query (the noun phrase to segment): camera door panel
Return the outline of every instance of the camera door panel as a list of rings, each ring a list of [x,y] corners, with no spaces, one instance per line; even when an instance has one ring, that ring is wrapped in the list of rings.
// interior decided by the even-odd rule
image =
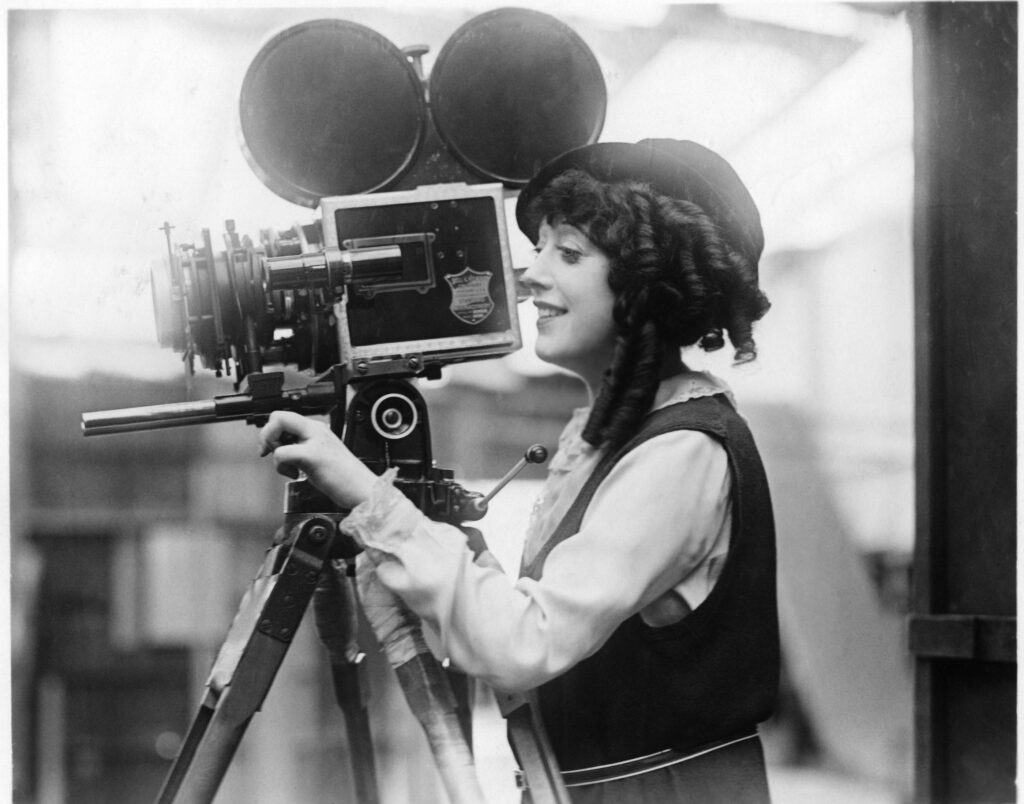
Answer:
[[[355,347],[461,337],[504,332],[510,328],[500,238],[491,197],[472,197],[429,202],[342,209],[334,212],[339,240],[422,234],[434,235],[429,245],[432,276],[429,286],[391,292],[377,292],[372,287],[348,294],[347,313],[351,343]],[[410,263],[404,272],[409,277],[425,276],[423,246],[417,241],[402,246],[403,260]]]

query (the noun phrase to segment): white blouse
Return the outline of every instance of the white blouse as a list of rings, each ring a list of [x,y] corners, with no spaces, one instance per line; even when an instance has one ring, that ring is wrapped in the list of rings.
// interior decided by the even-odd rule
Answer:
[[[474,561],[460,529],[430,520],[390,484],[391,472],[378,481],[369,500],[355,508],[342,524],[342,529],[363,544],[382,584],[400,597],[438,637],[441,650],[463,671],[507,692],[528,690],[556,677],[597,650],[623,621],[639,611],[649,625],[664,625],[679,619],[702,602],[712,588],[727,552],[731,522],[730,501],[731,480],[724,447],[705,433],[683,430],[655,436],[625,455],[600,485],[584,516],[578,533],[554,547],[547,557],[541,580],[509,578],[493,561]],[[589,409],[577,409],[562,434],[543,489],[532,513],[523,554],[528,561],[550,536],[602,456],[580,438]],[[685,372],[661,382],[654,408],[697,397],[730,392],[721,381],[705,373]]]

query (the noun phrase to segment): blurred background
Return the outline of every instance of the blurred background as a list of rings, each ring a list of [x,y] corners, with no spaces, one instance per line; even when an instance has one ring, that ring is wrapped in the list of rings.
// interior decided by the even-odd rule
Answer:
[[[239,423],[83,440],[80,413],[230,394],[230,381],[200,374],[187,380],[180,356],[157,347],[149,285],[150,266],[165,256],[164,221],[182,243],[233,218],[240,232],[311,222],[316,212],[281,199],[259,182],[240,151],[236,118],[240,82],[263,41],[286,26],[326,16],[356,21],[402,46],[426,44],[425,71],[452,32],[491,5],[258,9],[21,10],[9,12],[10,294],[13,741],[16,802],[128,802],[153,797],[196,706],[215,651],[280,519],[283,482],[256,452],[255,430]],[[733,369],[727,355],[686,357],[731,383],[761,445],[776,501],[785,689],[779,713],[764,729],[776,802],[893,803],[909,800],[912,774],[912,664],[904,636],[914,532],[913,92],[911,35],[905,4],[546,4],[536,6],[569,24],[595,53],[609,90],[602,141],[663,137],[693,139],[724,154],[745,180],[762,212],[767,244],[760,279],[774,307],[756,331],[760,354],[755,364]],[[469,488],[487,491],[531,442],[553,444],[570,410],[584,401],[582,386],[539,363],[531,354],[532,309],[522,306],[525,349],[507,358],[447,369],[441,381],[422,384],[433,422],[435,457]],[[226,777],[218,802],[312,802],[349,800],[344,731],[333,698],[324,656],[307,621]],[[385,802],[444,800],[424,743],[381,658],[370,650],[373,724]],[[544,469],[531,468],[497,498],[481,527],[502,561],[514,568],[524,520]],[[476,731],[481,776],[493,802],[517,801],[502,725],[486,690],[479,691]],[[530,250],[512,224],[514,261],[525,268]]]

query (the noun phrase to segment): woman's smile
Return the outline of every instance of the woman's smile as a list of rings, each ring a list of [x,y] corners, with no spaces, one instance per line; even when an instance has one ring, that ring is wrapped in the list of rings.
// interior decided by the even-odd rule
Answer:
[[[550,319],[562,316],[569,312],[565,309],[544,302],[536,301],[534,303],[538,311],[538,326],[549,321]]]

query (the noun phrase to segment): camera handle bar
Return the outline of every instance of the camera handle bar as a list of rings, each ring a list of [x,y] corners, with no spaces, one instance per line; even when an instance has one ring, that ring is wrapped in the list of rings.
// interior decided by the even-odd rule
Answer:
[[[275,410],[288,410],[304,414],[322,414],[336,408],[339,399],[344,399],[347,378],[338,370],[302,388],[284,389],[284,372],[249,373],[241,383],[248,389],[235,394],[217,396],[209,400],[176,403],[83,413],[81,426],[85,436],[133,432],[236,420],[243,420],[257,425]]]
[[[367,703],[364,656],[358,648],[354,557],[360,550],[338,527],[345,514],[304,479],[288,483],[284,522],[241,604],[209,675],[201,704],[158,796],[157,804],[207,804],[212,801],[252,718],[261,707],[309,604],[313,600],[318,635],[329,655],[335,695],[346,724],[356,800],[363,804],[377,804],[379,799]],[[535,444],[487,496],[469,493],[451,481],[451,472],[433,467],[426,407],[417,389],[404,379],[366,380],[352,402],[343,436],[348,447],[375,471],[398,466],[396,484],[430,517],[453,524],[483,517],[488,503],[526,464],[546,461],[546,449]],[[298,390],[284,390],[282,373],[249,374],[247,392],[204,401],[83,414],[82,429],[87,436],[237,419],[260,425],[274,409],[331,414],[332,431],[341,432],[347,377],[340,374]],[[471,681],[463,674],[444,669],[429,653],[419,653],[395,669],[404,694],[427,735],[452,802],[469,804],[480,796],[471,769],[444,767],[463,760],[450,746],[459,744],[471,764]],[[527,775],[534,804],[566,804],[570,801],[532,697],[496,694],[515,755]],[[482,536],[473,528],[464,528],[475,551],[484,549]],[[430,724],[425,720],[431,711],[444,713]]]

